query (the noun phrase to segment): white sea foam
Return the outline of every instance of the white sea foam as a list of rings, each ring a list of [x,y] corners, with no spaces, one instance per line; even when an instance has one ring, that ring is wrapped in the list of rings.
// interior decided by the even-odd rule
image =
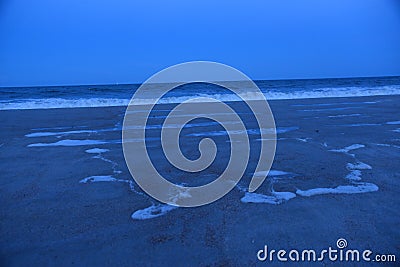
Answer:
[[[64,139],[66,140],[61,140],[56,142],[50,143],[37,143],[29,144],[28,147],[43,147],[62,146],[79,146],[94,145],[98,145],[112,143],[119,143],[122,141],[118,140],[107,141],[103,140],[76,140]]]
[[[279,134],[285,133],[287,132],[294,131],[299,129],[299,127],[295,126],[290,126],[288,127],[277,127],[276,129],[276,133]]]
[[[392,121],[390,122],[385,123],[391,125],[396,125],[400,124],[400,121]]]
[[[347,109],[360,108],[359,106],[355,106],[351,107],[343,107],[331,108],[315,109],[308,109],[300,110],[298,111],[307,112],[313,112],[330,111],[347,110]]]
[[[257,134],[252,132],[254,131],[249,130],[245,131],[241,131],[237,130],[238,131],[228,131],[230,132],[224,131],[213,131],[205,132],[191,133],[187,135],[190,136],[194,136],[198,137],[203,136],[224,136],[230,134],[230,135],[241,134],[247,133],[248,134]]]
[[[370,123],[356,123],[354,124],[345,124],[339,125],[337,126],[350,127],[355,127],[370,126],[378,126],[382,124]]]
[[[374,143],[374,145],[386,147],[391,147],[391,145],[390,144],[386,144]]]
[[[373,88],[363,87],[324,88],[320,88],[317,90],[308,90],[289,92],[268,91],[264,93],[265,97],[269,100],[290,99],[326,98],[335,97],[356,97],[363,96],[386,95],[400,95],[400,86],[382,86]],[[61,108],[94,107],[121,106],[127,106],[131,99],[111,98],[86,98],[74,99],[52,98],[45,98],[43,99],[20,99],[14,102],[6,101],[0,101],[0,110],[23,109],[38,109]],[[223,101],[241,101],[241,98],[236,95],[230,94],[199,94],[196,96],[190,96],[170,97],[162,98],[158,103],[181,103],[184,101],[198,97],[208,97]],[[257,96],[247,92],[243,88],[243,92],[239,95],[244,98],[248,99],[259,99]],[[154,103],[156,99],[137,99],[135,103],[144,104]]]
[[[309,142],[307,141],[313,139],[311,138],[307,138],[309,137],[305,138],[295,138],[295,140],[302,142]]]
[[[45,131],[52,130],[62,130],[76,128],[86,128],[89,126],[63,126],[61,127],[47,127],[33,128],[30,130],[37,131],[42,131],[47,130]]]
[[[91,153],[95,153],[98,155],[92,157],[95,158],[99,159],[103,161],[111,164],[112,168],[114,174],[119,174],[123,172],[117,169],[118,164],[116,162],[106,158],[101,154],[104,152],[110,151],[107,149],[102,149],[96,148],[94,149],[87,150],[84,152]]]
[[[358,113],[355,113],[351,114],[345,114],[335,115],[331,115],[327,116],[330,118],[334,118],[349,117],[354,117],[363,115]]]
[[[255,171],[254,176],[267,176],[265,175],[272,176],[278,176],[289,175],[293,174],[288,172],[277,170],[270,170],[268,171],[262,171],[256,172]]]
[[[369,169],[369,170],[373,168],[369,165],[365,163],[361,162],[356,162],[358,163],[347,163],[347,168],[350,170],[365,170]]]
[[[130,179],[129,184],[130,190],[135,193],[142,196],[146,196],[147,198],[147,194],[144,193],[138,189],[135,188],[135,184],[132,179],[131,181]]]
[[[314,106],[327,106],[344,105],[361,104],[373,104],[378,102],[367,101],[369,102],[345,102],[327,103],[317,103],[299,104],[290,105],[293,106],[299,107]]]
[[[106,175],[107,176],[93,176],[87,177],[79,181],[79,183],[85,183],[102,182],[121,182],[128,183],[131,181],[127,180],[114,178],[114,177]]]
[[[297,194],[301,196],[309,197],[311,196],[325,194],[347,194],[364,193],[378,191],[379,189],[380,188],[376,185],[371,183],[358,183],[354,185],[337,186],[339,187],[333,188],[317,188],[306,190],[297,190],[296,193]]]
[[[218,131],[201,132],[188,134],[188,136],[222,136],[230,134],[242,134],[246,133],[249,135],[253,135],[260,134],[260,130],[258,129],[248,129],[245,131],[239,131],[241,130],[234,131],[230,131],[228,132],[224,130]],[[293,126],[289,127],[277,127],[276,130],[276,134],[280,134],[296,130],[300,128],[296,126]],[[273,133],[273,129],[269,129],[261,129],[261,132],[266,133]]]
[[[153,203],[153,205],[144,209],[138,210],[134,212],[131,216],[132,219],[137,220],[143,220],[155,218],[164,215],[169,212],[177,208],[176,206],[173,206],[165,204],[160,204],[154,205]]]
[[[374,143],[374,145],[386,147],[389,147],[400,148],[400,146],[391,144],[386,144]],[[396,141],[396,139],[393,140]]]
[[[362,174],[360,170],[353,170],[348,174],[347,174],[345,178],[352,181],[359,181],[361,180],[361,176]]]
[[[77,130],[67,131],[49,132],[37,132],[24,135],[27,137],[38,137],[57,136],[74,134],[78,134],[85,133],[92,134],[100,132],[106,132],[120,130],[120,128],[111,128],[113,129],[108,129],[90,130]]]
[[[349,151],[361,148],[364,148],[365,146],[366,145],[358,144],[353,144],[351,145],[346,147],[342,149],[333,149],[328,151],[335,152],[348,153]]]
[[[88,98],[74,99],[52,98],[45,98],[43,99],[28,99],[20,100],[17,102],[4,102],[0,103],[0,110],[26,109],[40,109],[63,108],[68,108],[91,107],[97,107],[120,106],[128,106],[130,99],[102,98]]]
[[[73,134],[88,133],[95,133],[95,131],[89,130],[77,130],[75,131],[56,132],[37,132],[24,135],[27,137],[40,137],[53,136],[69,134]]]
[[[291,138],[274,138],[276,139],[272,138],[261,138],[253,140],[256,141],[265,141],[263,140],[268,141],[274,141],[272,140],[279,141],[288,140]],[[231,140],[226,141],[228,142]]]
[[[94,154],[104,153],[109,151],[109,149],[93,148],[91,149],[89,149],[84,152]]]
[[[260,203],[273,204],[275,205],[280,204],[293,198],[297,195],[291,192],[272,192],[271,195],[267,195],[255,193],[252,193],[246,192],[244,197],[240,198],[243,203]]]
[[[159,124],[155,125],[146,125],[146,130],[160,129],[173,128],[180,128],[183,126],[180,124]],[[211,122],[192,123],[188,123],[184,125],[184,128],[203,127],[217,125],[220,123],[213,121],[209,121]],[[126,131],[127,130],[142,129],[144,128],[141,126],[135,126],[128,125],[130,126],[125,126]],[[227,124],[232,124],[234,123],[228,122],[224,122]]]

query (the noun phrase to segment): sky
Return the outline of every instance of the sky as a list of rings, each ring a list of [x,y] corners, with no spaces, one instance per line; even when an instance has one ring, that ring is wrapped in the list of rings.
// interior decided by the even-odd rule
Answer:
[[[400,75],[400,0],[297,0],[255,1],[213,0],[191,1],[184,0],[152,1],[115,0],[111,1],[93,0],[0,0],[0,86],[20,86],[142,83],[152,75],[166,67],[187,61],[202,60],[214,61],[227,64],[240,70],[254,80],[383,76]]]

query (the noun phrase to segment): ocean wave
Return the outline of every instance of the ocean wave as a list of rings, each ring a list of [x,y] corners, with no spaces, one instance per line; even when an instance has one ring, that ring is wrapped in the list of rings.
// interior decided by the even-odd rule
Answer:
[[[129,99],[105,98],[88,98],[74,99],[52,98],[44,98],[40,99],[27,99],[15,101],[16,102],[10,101],[0,101],[0,110],[26,109],[42,109],[65,108],[69,108],[92,107],[100,107],[121,106],[125,106],[129,104]]]
[[[377,96],[382,95],[400,95],[400,86],[382,86],[373,88],[357,87],[329,88],[323,88],[311,90],[281,91],[272,90],[263,93],[267,100],[278,100],[297,99],[320,98],[345,97]],[[0,100],[0,110],[27,109],[41,109],[64,108],[95,107],[128,106],[130,99],[124,98],[83,98],[75,99],[53,98],[24,99],[12,100]],[[199,94],[187,96],[171,96],[160,99],[157,104],[175,104],[184,102],[184,101],[198,97],[207,97],[226,102],[234,101],[241,101],[241,97],[250,100],[259,100],[258,96],[247,92],[243,88],[243,93],[238,95],[230,94]],[[142,105],[154,103],[157,100],[150,98],[140,99],[135,100],[136,103]]]

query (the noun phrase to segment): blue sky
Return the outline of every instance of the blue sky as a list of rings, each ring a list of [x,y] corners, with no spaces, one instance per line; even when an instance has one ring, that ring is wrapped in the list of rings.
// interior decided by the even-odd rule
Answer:
[[[328,0],[224,1],[147,1],[115,0],[111,1],[89,0],[0,0],[0,86],[130,83],[140,83],[159,70],[174,64],[195,60],[207,60],[221,62],[239,69],[253,79],[313,78],[400,75],[400,4],[395,0]]]

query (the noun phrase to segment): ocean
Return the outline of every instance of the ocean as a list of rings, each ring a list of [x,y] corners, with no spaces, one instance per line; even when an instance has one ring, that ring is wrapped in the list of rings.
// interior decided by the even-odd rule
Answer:
[[[0,110],[17,109],[36,109],[59,108],[92,107],[123,106],[127,106],[136,89],[141,85],[137,84],[124,84],[122,85],[98,85],[64,86],[24,87],[0,87]],[[260,89],[265,95],[267,100],[320,98],[333,97],[349,97],[383,95],[396,95],[400,94],[400,77],[353,78],[333,79],[272,80],[254,81]],[[211,97],[223,101],[239,101],[238,96],[234,95],[229,91],[207,84],[193,84],[185,86],[180,90],[175,90],[161,99],[159,103],[178,103],[194,97]],[[149,92],[148,99],[144,99],[143,103],[151,102],[151,92]],[[244,94],[246,93],[246,88],[241,88]],[[154,85],[154,90],[157,90],[157,85]]]

